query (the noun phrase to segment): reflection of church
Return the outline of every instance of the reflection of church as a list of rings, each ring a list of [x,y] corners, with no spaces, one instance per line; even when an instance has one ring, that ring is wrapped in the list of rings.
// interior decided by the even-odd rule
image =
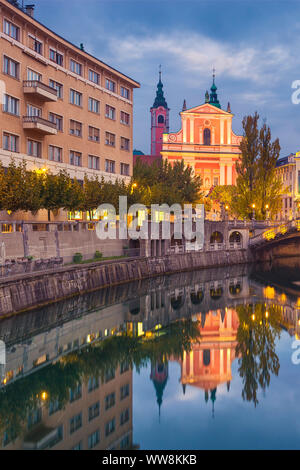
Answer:
[[[205,400],[211,399],[213,406],[216,399],[216,392],[219,385],[226,383],[229,391],[232,376],[231,373],[231,365],[235,358],[235,351],[237,343],[236,338],[239,323],[237,314],[235,310],[228,308],[223,311],[211,311],[204,315],[198,316],[200,335],[200,343],[193,344],[190,352],[184,352],[183,359],[180,363],[181,365],[181,381],[184,393],[187,386],[192,386],[204,390]]]
[[[156,394],[157,402],[159,410],[159,417],[160,417],[162,401],[163,401],[163,393],[168,380],[168,362],[163,360],[162,361],[152,362],[151,367],[151,373],[150,378],[153,382]]]

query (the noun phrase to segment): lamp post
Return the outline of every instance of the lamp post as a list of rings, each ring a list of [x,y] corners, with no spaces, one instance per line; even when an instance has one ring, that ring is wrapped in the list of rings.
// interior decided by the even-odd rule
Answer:
[[[266,213],[266,219],[268,222],[269,218],[269,204],[267,204],[265,205]]]
[[[253,203],[251,207],[252,207],[252,220],[255,220],[255,207],[256,207],[254,203]]]

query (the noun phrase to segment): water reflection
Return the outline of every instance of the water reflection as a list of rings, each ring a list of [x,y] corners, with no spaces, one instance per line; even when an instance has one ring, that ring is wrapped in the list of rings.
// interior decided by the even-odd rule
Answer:
[[[292,336],[300,333],[299,313],[300,305],[296,292],[287,294],[267,282],[261,283],[249,275],[248,268],[242,266],[229,269],[218,269],[181,274],[117,287],[82,296],[29,313],[0,321],[0,339],[6,343],[6,365],[2,369],[0,396],[0,435],[4,449],[135,449],[139,447],[139,435],[133,436],[134,401],[140,399],[140,389],[133,390],[133,375],[149,368],[149,387],[154,387],[159,417],[170,377],[170,363],[178,364],[180,371],[179,380],[183,396],[188,386],[201,391],[204,401],[211,404],[212,418],[220,387],[225,386],[230,397],[233,364],[237,364],[236,375],[241,379],[240,400],[251,403],[256,408],[260,405],[259,394],[266,391],[281,369],[277,347],[283,330]],[[180,445],[174,441],[173,449]]]

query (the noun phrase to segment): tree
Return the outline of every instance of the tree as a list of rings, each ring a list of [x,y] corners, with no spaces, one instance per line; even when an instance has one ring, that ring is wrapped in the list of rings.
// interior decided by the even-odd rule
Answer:
[[[81,208],[83,203],[84,197],[83,189],[81,185],[75,177],[73,181],[73,183],[70,179],[67,183],[67,185],[65,197],[64,209],[69,211],[72,212]]]
[[[43,196],[42,207],[48,211],[48,222],[51,218],[51,212],[55,211],[66,206],[67,202],[68,188],[70,184],[70,178],[67,172],[61,170],[58,174],[54,175],[50,173],[46,173],[43,177]]]

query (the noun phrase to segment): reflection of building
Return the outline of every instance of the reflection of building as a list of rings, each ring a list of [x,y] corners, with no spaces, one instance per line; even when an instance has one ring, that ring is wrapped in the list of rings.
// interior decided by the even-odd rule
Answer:
[[[24,425],[24,432],[12,442],[6,433],[2,437],[2,444],[4,449],[39,449],[43,448],[64,449],[79,448],[83,449],[132,448],[132,371],[127,364],[123,363],[109,374],[102,383],[99,377],[91,377],[85,382],[78,384],[78,389],[70,391],[70,399],[62,410],[58,402],[51,402],[51,396],[47,396],[47,389],[41,398],[40,407],[30,412]],[[35,335],[21,335],[14,344],[10,343],[7,348],[7,359],[5,376],[1,387],[14,386],[14,382],[19,382],[25,377],[29,375],[33,377],[41,372],[43,368],[61,360],[71,352],[80,351],[90,344],[110,336],[122,328],[125,310],[118,304],[106,308],[100,315],[98,310],[87,315],[83,315],[65,323],[58,322],[46,331],[41,332],[37,331]],[[1,334],[5,333],[5,319],[1,324]],[[37,325],[32,317],[33,324],[29,322],[32,328]],[[68,306],[71,310],[71,301]]]
[[[204,186],[207,191],[213,186],[220,185],[230,185],[235,184],[236,178],[235,163],[239,157],[240,153],[239,147],[242,137],[234,134],[232,130],[232,121],[233,115],[231,112],[229,102],[226,111],[222,110],[217,95],[217,88],[215,84],[215,78],[213,75],[213,82],[210,95],[206,92],[204,104],[188,109],[185,106],[180,114],[182,123],[181,128],[178,132],[168,133],[164,134],[163,139],[162,157],[167,159],[171,163],[182,160],[193,168],[196,174],[201,176]]]
[[[181,381],[184,392],[187,384],[204,390],[205,394],[205,400],[211,399],[213,404],[216,398],[217,387],[226,382],[229,390],[231,378],[231,365],[235,358],[235,350],[237,343],[236,338],[238,327],[238,316],[235,310],[226,307],[225,311],[210,311],[205,315],[198,315],[198,320],[201,326],[199,327],[201,340],[200,343],[193,344],[190,352],[185,352],[181,364]]]
[[[49,449],[60,450],[109,449],[123,449],[132,447],[132,371],[127,364],[123,364],[115,371],[110,371],[102,384],[99,377],[90,377],[86,383],[79,384],[74,390],[69,390],[69,401],[62,410],[60,404],[54,401],[43,405],[43,396],[40,407],[33,410],[28,415],[28,419],[24,427],[24,435],[11,443],[6,433],[3,438],[3,448],[8,450],[25,449]]]
[[[282,181],[283,186],[285,189],[284,193],[282,196],[282,206],[280,210],[277,215],[277,219],[282,220],[289,220],[293,218],[299,214],[300,194],[300,155],[296,154],[291,154],[278,160],[277,165],[276,172],[278,179]]]
[[[159,418],[160,416],[161,409],[163,398],[163,393],[166,386],[166,384],[168,380],[168,362],[166,362],[162,360],[151,364],[151,374],[150,378],[152,381],[154,385],[156,393],[158,408],[159,406]]]

